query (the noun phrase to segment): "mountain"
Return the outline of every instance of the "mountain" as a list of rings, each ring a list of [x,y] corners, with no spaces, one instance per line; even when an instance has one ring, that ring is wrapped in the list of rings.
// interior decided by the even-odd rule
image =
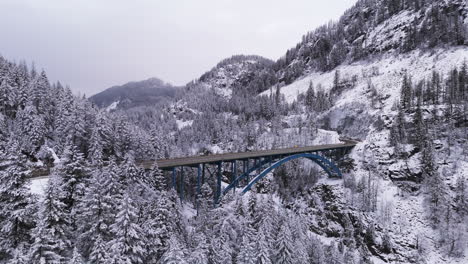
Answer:
[[[182,88],[164,104],[147,107],[124,108],[117,113],[97,110],[88,100],[77,98],[59,84],[50,85],[46,75],[0,58],[0,237],[0,262],[36,263],[55,262],[198,263],[426,263],[461,264],[468,263],[468,90],[467,2],[458,0],[360,0],[335,23],[330,23],[306,34],[301,41],[276,62],[256,56],[237,56],[224,60],[204,75]],[[217,175],[221,176],[221,187],[232,183],[236,165],[239,173],[252,165],[245,162],[224,165],[207,164],[203,182],[197,182],[198,169],[186,167],[175,172],[139,169],[134,161],[208,154],[340,143],[344,137],[359,141],[346,157],[340,158],[327,151],[317,153],[333,161],[343,173],[342,179],[329,179],[320,167],[305,159],[286,163],[259,180],[248,193],[228,192],[215,207],[212,196],[218,189]],[[27,182],[35,168],[47,166],[52,170],[48,188],[37,196],[27,192]],[[128,93],[108,100],[104,106],[132,97],[130,88]],[[238,182],[240,190],[248,183]]]
[[[396,0],[360,0],[337,21],[322,26],[304,35],[301,42],[293,48],[288,50],[285,55],[275,63],[274,68],[277,73],[279,82],[291,83],[306,72],[313,71],[329,71],[343,63],[363,60],[384,53],[404,53],[419,49],[426,50],[441,47],[463,45],[468,44],[468,34],[466,27],[468,20],[468,9],[466,0],[451,0],[447,1],[435,0],[410,0],[406,1]]]
[[[155,78],[151,78],[146,80],[134,82],[130,82],[123,85],[110,87],[104,91],[90,97],[89,100],[102,108],[110,107],[109,109],[117,107],[122,109],[126,109],[138,106],[152,106],[157,104],[170,98],[173,98],[180,87],[176,87],[162,81],[162,80]]]
[[[195,81],[190,83],[189,86],[198,86],[207,89],[216,89],[217,93],[226,97],[230,97],[232,93],[238,93],[257,94],[267,89],[276,82],[274,71],[271,66],[275,63],[273,61],[257,55],[235,55],[220,62],[212,69],[204,74]]]

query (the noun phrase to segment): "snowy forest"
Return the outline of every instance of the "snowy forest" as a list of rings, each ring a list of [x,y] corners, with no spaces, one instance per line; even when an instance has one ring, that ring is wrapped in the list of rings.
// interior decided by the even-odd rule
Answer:
[[[319,264],[404,263],[468,263],[468,3],[464,0],[360,0],[338,20],[305,34],[301,42],[276,61],[257,56],[237,55],[222,61],[203,75],[154,105],[130,100],[145,97],[137,94],[113,102],[101,94],[107,104],[98,106],[92,98],[74,94],[69,87],[49,81],[47,74],[24,62],[16,63],[0,57],[0,263],[106,263],[224,263],[315,263]],[[171,173],[158,169],[157,159],[340,143],[343,138],[360,142],[338,164],[343,173],[343,179],[328,179],[319,167],[306,160],[295,160],[276,169],[244,195],[228,192],[218,204],[213,201],[217,179],[208,176],[198,195],[196,188],[196,170],[187,169],[184,179],[185,191],[182,198],[180,187],[172,188]],[[45,187],[39,192],[33,190],[36,181],[45,181]],[[229,168],[224,168],[223,184],[230,184]],[[151,169],[138,166],[142,161],[153,161]],[[118,108],[119,101],[125,99],[126,107]]]

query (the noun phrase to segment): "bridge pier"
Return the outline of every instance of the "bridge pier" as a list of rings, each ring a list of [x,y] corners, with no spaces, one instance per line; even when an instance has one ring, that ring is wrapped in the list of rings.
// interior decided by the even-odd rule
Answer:
[[[176,168],[174,168],[176,167],[172,168],[172,186],[175,191],[176,189]]]
[[[200,195],[201,191],[201,175],[202,165],[199,164],[197,167],[197,194]]]
[[[234,180],[233,178],[234,181],[237,176],[237,161],[234,161],[234,178],[233,176]],[[234,192],[236,188],[237,183],[234,187]]]
[[[184,199],[184,184],[185,186],[184,177],[184,170],[182,165],[180,168],[180,176],[181,174],[180,179],[180,200],[183,201]]]
[[[222,180],[222,162],[219,162],[217,168],[217,183],[215,197],[215,204],[217,204],[221,195],[221,188],[222,188],[221,184]]]
[[[247,166],[245,172],[248,172],[249,170],[249,159],[247,159],[246,162]],[[250,179],[249,175],[250,177],[249,173],[246,177],[247,181],[247,184],[250,180]]]

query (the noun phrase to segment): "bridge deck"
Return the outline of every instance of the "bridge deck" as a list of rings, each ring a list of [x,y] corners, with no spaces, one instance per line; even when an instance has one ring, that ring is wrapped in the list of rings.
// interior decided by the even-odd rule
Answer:
[[[182,166],[194,166],[200,164],[215,163],[223,161],[227,161],[242,160],[246,159],[267,157],[271,156],[286,155],[330,150],[351,148],[355,146],[357,142],[348,140],[341,144],[333,144],[313,146],[277,149],[271,150],[266,150],[247,152],[230,153],[201,156],[195,156],[157,160],[157,163],[160,169],[169,169]],[[139,165],[145,168],[152,168],[154,161],[142,161]]]

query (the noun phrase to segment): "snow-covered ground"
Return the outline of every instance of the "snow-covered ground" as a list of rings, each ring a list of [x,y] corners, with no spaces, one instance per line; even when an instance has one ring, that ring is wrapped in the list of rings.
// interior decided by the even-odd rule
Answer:
[[[40,196],[44,194],[45,189],[47,186],[49,179],[49,177],[38,177],[40,178],[35,178],[30,180],[29,186],[31,193],[36,194]]]
[[[188,126],[191,126],[193,124],[193,120],[186,120],[188,121],[178,120],[177,118],[176,123],[179,130],[180,130]]]
[[[116,109],[118,105],[120,102],[121,101],[117,101],[115,102],[114,102],[107,107],[106,108],[105,110],[108,112],[109,112]]]
[[[464,60],[468,60],[468,47],[464,46],[454,48],[435,50],[431,52],[423,52],[418,50],[403,54],[396,55],[387,53],[381,57],[376,57],[370,60],[359,61],[349,64],[341,65],[335,69],[340,71],[340,78],[350,80],[353,76],[357,76],[357,83],[355,88],[345,92],[335,106],[345,105],[350,103],[361,102],[369,104],[366,93],[369,82],[374,85],[379,95],[384,97],[389,96],[387,100],[393,102],[385,105],[386,111],[392,107],[394,100],[398,100],[403,77],[405,70],[410,70],[409,74],[413,79],[413,83],[425,78],[429,77],[434,69],[447,73],[451,69],[456,66],[460,66]],[[311,81],[316,88],[320,84],[325,92],[331,89],[335,75],[335,71],[328,72],[314,72],[295,82],[281,88],[281,93],[284,95],[287,102],[291,103],[296,100],[298,95],[306,92]],[[270,91],[265,91],[260,95],[268,95]]]

